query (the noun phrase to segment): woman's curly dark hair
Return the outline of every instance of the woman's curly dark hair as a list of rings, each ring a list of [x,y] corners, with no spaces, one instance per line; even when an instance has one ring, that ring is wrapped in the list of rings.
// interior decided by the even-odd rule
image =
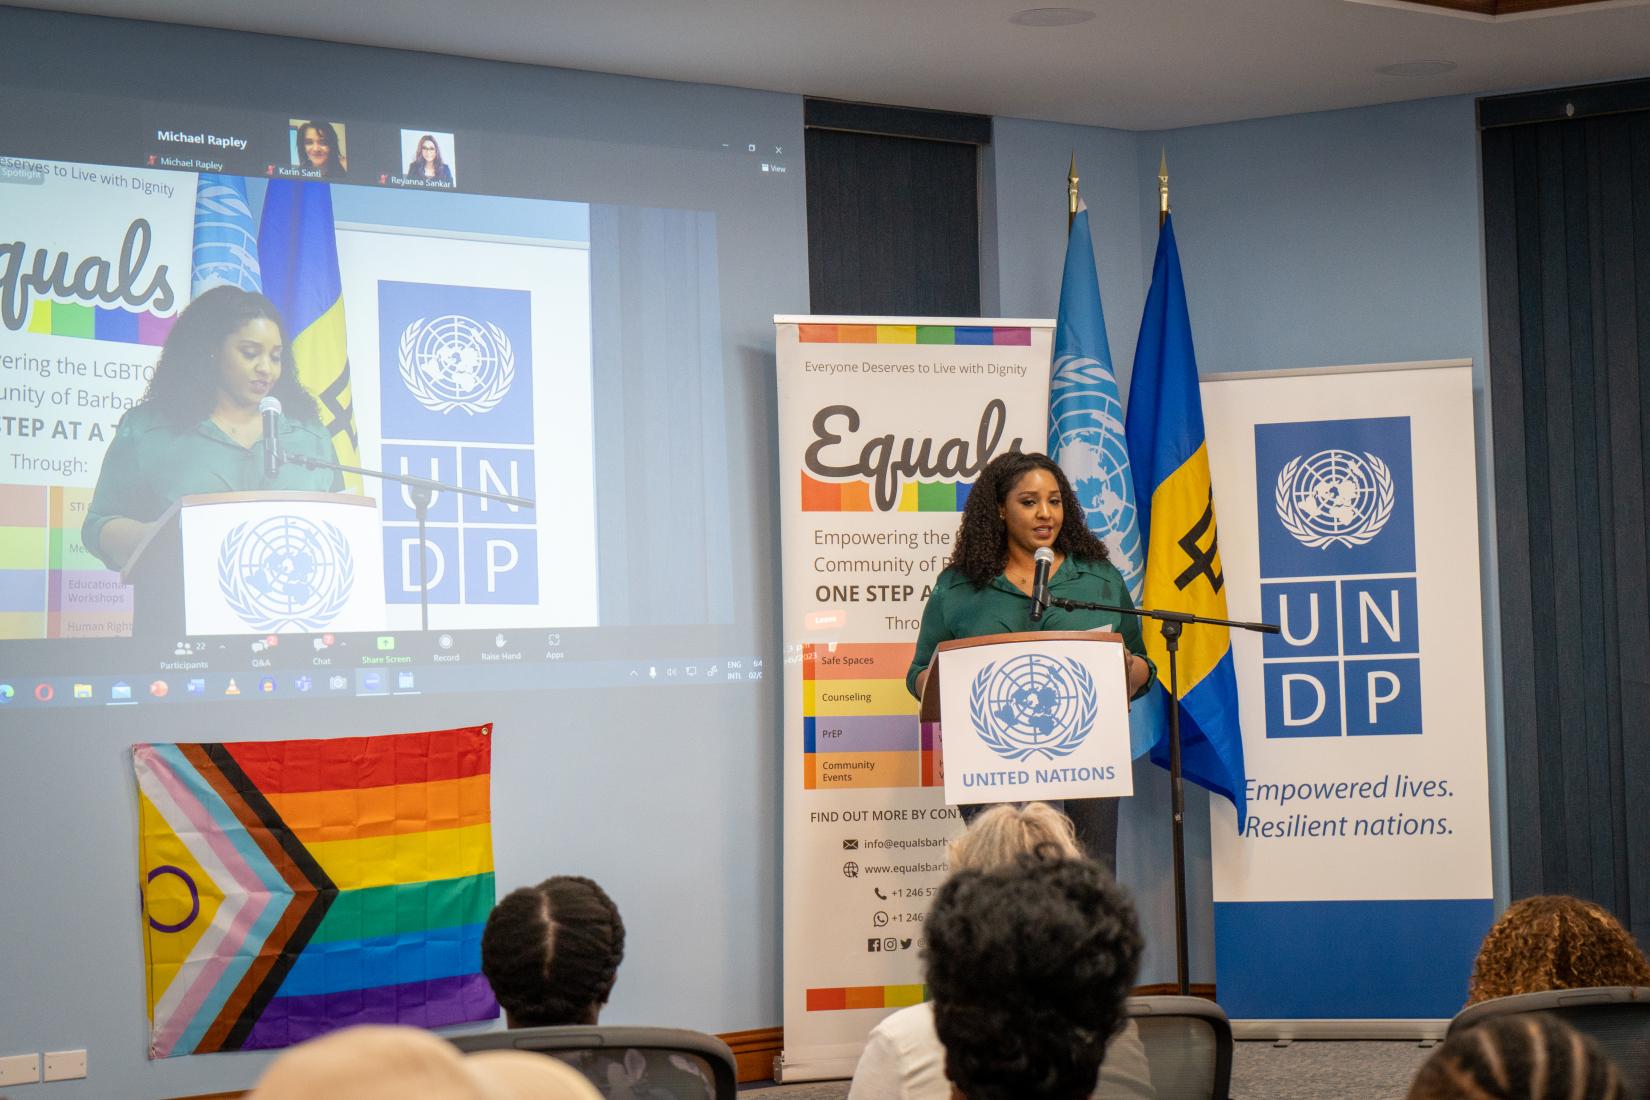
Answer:
[[[142,401],[180,430],[208,418],[216,404],[219,386],[217,376],[219,360],[225,342],[248,322],[262,318],[272,321],[280,332],[283,350],[282,371],[269,392],[281,401],[283,414],[295,420],[319,421],[316,400],[300,385],[290,339],[276,306],[264,295],[224,285],[213,288],[196,297],[174,322]]]
[[[1008,549],[1007,532],[1000,511],[1013,487],[1029,472],[1039,469],[1048,471],[1057,481],[1063,508],[1063,523],[1052,544],[1056,552],[1082,560],[1109,561],[1105,545],[1089,530],[1084,513],[1063,470],[1045,454],[1012,451],[996,457],[985,467],[970,491],[959,527],[953,552],[946,564],[966,577],[977,588],[984,587],[1006,567]]]
[[[946,1051],[945,1074],[969,1100],[1024,1100],[1031,1097],[1077,1100],[1093,1092],[1107,1044],[1124,1020],[1124,1003],[1136,976],[1143,942],[1134,910],[1125,891],[1095,862],[1077,859],[1052,860],[1042,850],[1004,868],[956,873],[939,889],[925,925],[927,981],[933,999],[936,1028]]]
[[[1407,1100],[1626,1100],[1627,1094],[1616,1066],[1594,1041],[1554,1017],[1539,1012],[1498,1017],[1455,1033],[1428,1058],[1412,1081]]]
[[[594,1023],[594,1011],[607,1002],[624,952],[625,929],[614,901],[592,879],[575,876],[555,876],[533,887],[519,888],[502,899],[489,916],[481,940],[481,969],[514,1028]]]
[[[1595,904],[1567,895],[1536,895],[1513,903],[1486,935],[1472,969],[1467,1004],[1500,997],[1547,990],[1609,986],[1650,986],[1650,963],[1633,938],[1612,914]]]

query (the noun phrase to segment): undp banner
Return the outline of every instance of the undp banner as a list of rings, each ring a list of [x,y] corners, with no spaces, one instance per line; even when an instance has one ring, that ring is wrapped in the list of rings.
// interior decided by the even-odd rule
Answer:
[[[1493,918],[1473,410],[1469,363],[1215,376],[1201,385],[1231,615],[1280,623],[1280,635],[1234,634],[1248,780],[1246,829],[1240,837],[1230,803],[1211,800],[1217,987],[1223,1007],[1253,1035],[1435,1035],[1464,1002],[1472,960]]]
[[[593,461],[594,417],[590,369],[589,264],[587,242],[479,238],[343,225],[337,235],[362,457],[366,465],[481,490],[537,499],[537,510],[437,492],[428,512],[429,597],[432,625],[445,628],[557,625],[594,626],[597,620],[597,567]],[[419,565],[416,514],[410,494],[400,486],[368,484],[366,491],[382,499],[382,591],[392,628],[414,626],[419,620]]]
[[[881,318],[777,317],[785,665],[784,1027],[783,1081],[851,1076],[869,1030],[892,1010],[922,1001],[921,931],[931,895],[946,875],[945,847],[961,825],[944,801],[933,728],[923,728],[905,680],[929,587],[949,556],[962,508],[977,474],[993,456],[1012,449],[1040,451],[1046,438],[1052,321],[908,320]]]

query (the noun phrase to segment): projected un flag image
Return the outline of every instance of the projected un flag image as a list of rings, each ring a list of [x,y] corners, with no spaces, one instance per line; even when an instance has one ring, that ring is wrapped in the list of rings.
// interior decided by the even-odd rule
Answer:
[[[1281,624],[1281,633],[1265,637],[1263,652],[1267,738],[1421,734],[1420,648],[1409,418],[1397,417],[1256,425],[1255,438],[1263,617]]]

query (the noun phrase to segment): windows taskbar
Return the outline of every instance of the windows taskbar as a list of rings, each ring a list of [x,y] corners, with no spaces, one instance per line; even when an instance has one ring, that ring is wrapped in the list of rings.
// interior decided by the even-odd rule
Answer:
[[[503,663],[413,664],[353,669],[279,670],[228,673],[198,672],[89,677],[55,676],[0,680],[0,709],[168,704],[181,701],[363,697],[557,690],[569,688],[594,689],[713,686],[762,680],[764,659],[747,657],[688,659],[674,657],[663,660],[565,660],[527,665]]]

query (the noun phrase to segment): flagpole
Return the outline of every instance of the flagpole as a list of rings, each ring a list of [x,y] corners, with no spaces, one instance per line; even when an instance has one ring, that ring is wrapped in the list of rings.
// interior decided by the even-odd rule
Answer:
[[[1079,202],[1079,179],[1075,162],[1075,152],[1073,149],[1067,179],[1068,217],[1068,233],[1077,213]]]
[[[1168,173],[1166,163],[1166,150],[1160,148],[1160,166],[1158,175],[1159,185],[1159,226],[1160,230],[1169,213],[1169,202]]]

